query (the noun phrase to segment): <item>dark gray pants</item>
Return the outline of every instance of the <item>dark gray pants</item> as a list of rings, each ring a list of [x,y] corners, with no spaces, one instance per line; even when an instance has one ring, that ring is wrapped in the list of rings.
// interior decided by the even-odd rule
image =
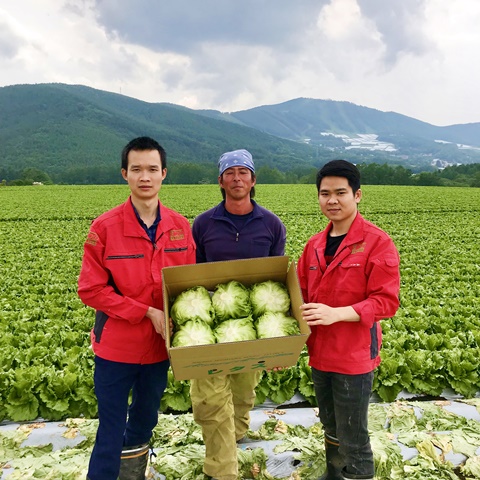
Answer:
[[[312,368],[312,375],[319,412],[320,421],[323,425],[325,433],[338,439],[340,444],[339,451],[344,458],[345,471],[357,475],[367,475],[374,476],[374,467],[373,456],[368,431],[368,410],[374,376],[373,372],[357,375],[349,375],[320,371]]]

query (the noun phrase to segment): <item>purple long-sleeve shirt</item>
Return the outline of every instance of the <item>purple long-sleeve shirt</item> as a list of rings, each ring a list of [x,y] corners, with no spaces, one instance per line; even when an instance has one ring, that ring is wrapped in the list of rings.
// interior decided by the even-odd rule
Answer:
[[[280,219],[273,213],[251,200],[254,208],[250,215],[237,219],[226,211],[224,201],[213,208],[197,216],[192,226],[193,236],[197,246],[196,259],[198,263],[208,262],[284,255],[286,239],[286,228]]]

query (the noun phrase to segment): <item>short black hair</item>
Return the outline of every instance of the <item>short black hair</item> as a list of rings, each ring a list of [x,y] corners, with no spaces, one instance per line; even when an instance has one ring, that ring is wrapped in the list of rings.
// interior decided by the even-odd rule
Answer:
[[[361,175],[359,169],[353,164],[345,160],[339,159],[337,160],[333,160],[325,164],[318,172],[316,178],[317,191],[320,192],[320,185],[323,178],[329,176],[334,176],[346,178],[354,194],[360,187]]]
[[[132,150],[139,151],[143,151],[156,150],[160,153],[161,165],[162,170],[166,168],[167,164],[167,156],[165,151],[163,147],[155,140],[147,136],[143,136],[132,139],[123,149],[121,155],[121,168],[127,170],[128,170],[128,155]]]

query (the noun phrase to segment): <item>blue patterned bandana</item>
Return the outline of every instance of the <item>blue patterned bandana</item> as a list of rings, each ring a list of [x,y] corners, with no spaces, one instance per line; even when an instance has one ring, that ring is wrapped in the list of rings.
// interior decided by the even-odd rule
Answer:
[[[226,169],[233,167],[245,167],[249,169],[255,174],[255,169],[253,160],[252,156],[249,151],[243,149],[233,151],[224,153],[220,158],[218,162],[219,172],[220,177]]]

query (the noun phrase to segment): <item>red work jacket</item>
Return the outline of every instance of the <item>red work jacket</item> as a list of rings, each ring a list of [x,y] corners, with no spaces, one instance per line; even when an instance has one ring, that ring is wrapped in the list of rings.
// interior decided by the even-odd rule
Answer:
[[[84,253],[79,280],[78,294],[83,302],[96,310],[95,324],[91,334],[92,346],[95,354],[102,358],[116,362],[147,364],[162,361],[168,358],[164,339],[156,332],[150,319],[145,316],[150,306],[163,310],[162,271],[163,267],[195,263],[195,246],[188,220],[176,212],[159,204],[161,220],[158,225],[154,245],[137,219],[132,204],[129,200],[123,204],[99,216],[92,224],[84,246]]]
[[[372,371],[380,362],[379,354],[382,338],[380,320],[392,317],[398,309],[400,280],[399,267],[399,254],[391,238],[382,230],[358,214],[328,267],[324,255],[328,233],[332,227],[331,222],[325,230],[311,237],[306,245],[298,263],[298,274],[305,303],[322,303],[332,307],[352,306],[360,317],[360,322],[347,322],[343,321],[327,326],[311,326],[312,332],[307,342],[310,359],[310,365],[319,370],[347,374],[360,374]]]

